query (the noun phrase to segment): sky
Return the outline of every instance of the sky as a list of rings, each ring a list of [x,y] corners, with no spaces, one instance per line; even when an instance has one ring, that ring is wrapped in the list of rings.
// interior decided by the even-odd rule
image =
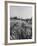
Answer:
[[[33,17],[32,16],[32,7],[30,6],[10,6],[10,17],[16,17],[17,16],[19,18],[25,19]]]

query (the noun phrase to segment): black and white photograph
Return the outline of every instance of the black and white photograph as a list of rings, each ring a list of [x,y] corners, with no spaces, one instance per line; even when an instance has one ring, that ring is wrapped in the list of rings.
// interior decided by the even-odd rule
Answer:
[[[8,28],[7,33],[8,33],[7,36],[8,43],[18,43],[16,44],[21,43],[31,43],[35,42],[35,14],[36,16],[35,11],[35,3],[27,3],[23,2],[25,3],[21,2],[8,2],[6,6],[7,6],[7,12],[6,10],[7,13],[8,19],[7,23],[8,22],[7,26],[8,26],[7,30]]]
[[[10,9],[10,40],[23,39],[32,39],[32,7],[28,6],[11,6]]]

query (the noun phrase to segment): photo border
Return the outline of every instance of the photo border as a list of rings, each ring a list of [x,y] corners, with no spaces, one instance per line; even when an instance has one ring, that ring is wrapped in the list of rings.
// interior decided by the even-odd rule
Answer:
[[[29,44],[36,43],[36,3],[28,2],[23,2],[11,1],[5,1],[5,45],[11,45],[22,44]],[[7,16],[8,12],[7,9],[8,11],[8,3],[14,3],[25,4],[34,4],[35,6],[35,21],[34,19],[35,23],[35,34],[34,38],[35,36],[35,41],[33,42],[28,42],[16,43],[8,43],[8,37],[7,39],[8,33],[8,29],[7,31],[8,27],[8,14]]]

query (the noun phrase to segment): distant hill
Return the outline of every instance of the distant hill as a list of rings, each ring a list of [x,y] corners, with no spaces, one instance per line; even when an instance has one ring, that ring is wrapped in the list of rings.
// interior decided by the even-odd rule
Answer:
[[[12,18],[10,18],[10,20],[14,19],[19,20],[26,21],[29,22],[27,21],[32,21],[32,18],[28,19],[29,18],[25,19],[14,17]]]

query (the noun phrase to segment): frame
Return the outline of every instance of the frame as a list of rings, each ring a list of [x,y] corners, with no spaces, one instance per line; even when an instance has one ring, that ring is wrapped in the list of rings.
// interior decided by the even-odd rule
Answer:
[[[32,3],[32,2],[17,2],[17,1],[5,1],[5,45],[15,45],[15,44],[32,44],[32,43],[36,43],[36,3]],[[13,20],[13,18],[10,18],[10,16],[9,16],[10,14],[9,14],[10,12],[9,12],[10,10],[9,9],[11,9],[9,8],[10,6],[14,6],[17,7],[17,6],[22,6],[23,7],[23,6],[30,6],[33,7],[32,11],[33,11],[33,14],[32,15],[33,15],[32,26],[33,28],[32,28],[32,37],[33,39],[30,39],[29,40],[27,39],[27,40],[26,39],[25,40],[23,39],[23,40],[19,40],[19,39],[15,40],[13,39],[12,41],[9,41],[9,38],[10,36],[9,36],[9,33],[8,33],[10,29],[10,20]],[[18,19],[15,17],[16,20],[27,21],[23,19],[20,19],[18,18]],[[19,42],[16,42],[16,41],[19,41]],[[27,28],[26,30],[29,29]],[[28,27],[31,28],[31,27]],[[23,4],[21,5],[21,4]],[[32,40],[30,41],[30,40]],[[20,41],[22,41],[20,42]],[[24,41],[26,41],[24,42]],[[9,5],[8,5],[9,4]],[[9,11],[8,10],[9,10]],[[35,26],[35,27],[34,26]],[[13,40],[14,40],[14,41]],[[9,42],[8,42],[9,41]],[[29,41],[29,42],[28,41]],[[13,42],[13,43],[12,43]]]

